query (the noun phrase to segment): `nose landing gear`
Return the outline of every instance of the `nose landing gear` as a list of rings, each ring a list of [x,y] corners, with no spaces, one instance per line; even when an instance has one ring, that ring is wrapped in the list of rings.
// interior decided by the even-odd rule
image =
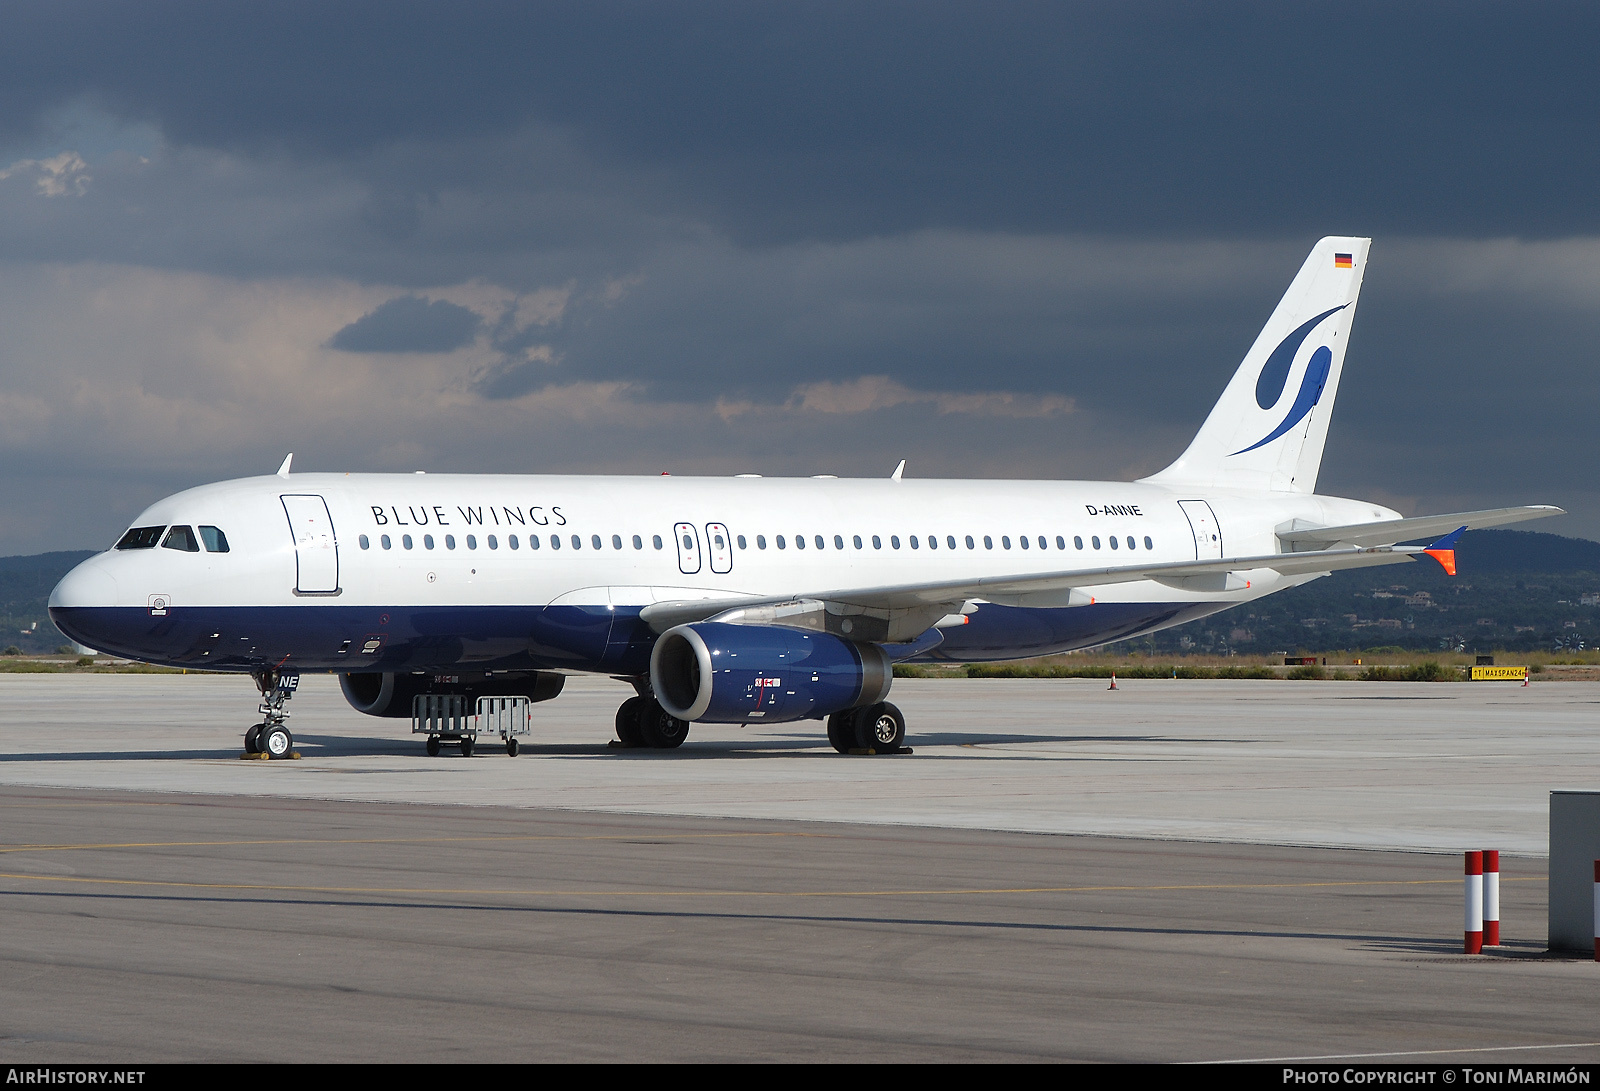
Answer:
[[[248,729],[244,737],[244,748],[247,755],[263,755],[273,759],[299,757],[293,751],[293,738],[285,723],[290,713],[284,706],[298,688],[300,677],[298,672],[273,670],[252,671],[252,677],[261,693],[262,701],[257,710],[265,719]]]

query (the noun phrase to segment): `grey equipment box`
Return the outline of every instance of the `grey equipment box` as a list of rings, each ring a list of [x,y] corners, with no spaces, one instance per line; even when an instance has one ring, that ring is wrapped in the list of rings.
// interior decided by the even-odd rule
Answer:
[[[1600,791],[1567,791],[1551,791],[1549,810],[1548,941],[1550,949],[1593,954],[1595,918],[1594,910],[1594,861],[1600,858]]]

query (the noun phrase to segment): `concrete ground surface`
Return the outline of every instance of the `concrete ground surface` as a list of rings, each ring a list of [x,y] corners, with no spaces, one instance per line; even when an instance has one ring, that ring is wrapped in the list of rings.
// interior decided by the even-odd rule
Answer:
[[[1448,856],[735,819],[656,818],[537,810],[5,788],[0,795],[7,844],[0,856],[0,1046],[7,1062],[242,1060],[1117,1060],[1204,1061],[1381,1054],[1396,1061],[1592,1061],[1599,1057],[1593,961],[1542,958],[1543,871],[1539,861],[1507,861],[1504,954],[1461,956],[1458,860]]]
[[[1600,683],[1512,685],[1196,681],[982,680],[897,680],[894,695],[910,722],[911,757],[839,757],[811,723],[742,730],[699,726],[678,752],[618,751],[604,745],[623,684],[574,678],[562,698],[539,707],[535,737],[515,760],[484,741],[475,757],[427,757],[405,721],[366,719],[345,707],[331,678],[309,676],[292,704],[299,762],[238,761],[238,741],[256,703],[249,681],[212,676],[0,676],[0,1062],[200,1060],[1252,1060],[1322,1057],[1468,1063],[1600,1061],[1592,999],[1600,966],[1544,954],[1546,798],[1550,788],[1600,788],[1593,741]],[[1506,947],[1490,957],[1460,956],[1460,849],[1501,848]]]
[[[829,749],[819,721],[741,728],[699,724],[676,751],[619,751],[608,746],[616,707],[632,690],[610,679],[573,677],[559,699],[536,706],[532,741],[515,760],[486,741],[471,760],[449,751],[430,760],[405,720],[371,719],[348,708],[331,676],[308,676],[290,706],[299,762],[239,762],[242,731],[257,718],[252,684],[240,677],[0,675],[0,784],[555,808],[666,815],[837,821],[1257,843],[1456,851],[1477,847],[1545,854],[1549,790],[1600,788],[1600,683],[1402,683],[1139,680],[1111,692],[1099,680],[896,680],[892,696],[907,716],[912,757],[847,758]]]

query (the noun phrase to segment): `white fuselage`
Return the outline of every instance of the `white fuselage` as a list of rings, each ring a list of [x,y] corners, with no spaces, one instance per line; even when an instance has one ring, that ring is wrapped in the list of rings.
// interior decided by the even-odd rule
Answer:
[[[1316,495],[1181,492],[1142,483],[739,478],[297,474],[236,480],[184,491],[150,506],[135,527],[218,527],[227,539],[228,552],[157,547],[113,550],[91,559],[64,580],[51,600],[57,623],[83,643],[154,661],[246,668],[288,655],[305,667],[357,670],[362,639],[381,632],[389,656],[403,643],[434,637],[444,650],[420,669],[447,669],[479,635],[478,662],[505,656],[508,629],[479,611],[538,611],[548,619],[567,608],[627,615],[660,601],[808,595],[825,591],[1276,553],[1277,530],[1295,521],[1338,525],[1397,517],[1380,505]],[[1009,642],[999,621],[1030,605],[1025,595],[997,606],[980,599],[968,603],[971,633],[947,634],[947,650],[968,646],[964,658],[1004,658],[1096,644],[1163,626],[1112,610],[1101,628],[1082,613],[1045,649],[1037,632]],[[1177,606],[1171,625],[1308,580],[1263,570],[1245,588],[1189,591],[1146,579],[1083,589],[1096,606]],[[613,671],[628,654],[591,635],[545,664]],[[324,502],[327,526],[295,531],[296,510]],[[412,619],[406,633],[391,632],[400,616]],[[1059,596],[1038,608],[1060,613]]]

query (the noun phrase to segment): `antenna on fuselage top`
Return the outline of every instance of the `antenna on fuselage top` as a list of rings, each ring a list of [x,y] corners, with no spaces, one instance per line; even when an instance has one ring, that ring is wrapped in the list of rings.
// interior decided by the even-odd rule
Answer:
[[[293,454],[291,451],[286,457],[277,472],[277,476],[287,479],[289,477]]]
[[[891,475],[891,480],[897,481],[901,480],[906,464],[906,460],[902,459],[897,466]]]

